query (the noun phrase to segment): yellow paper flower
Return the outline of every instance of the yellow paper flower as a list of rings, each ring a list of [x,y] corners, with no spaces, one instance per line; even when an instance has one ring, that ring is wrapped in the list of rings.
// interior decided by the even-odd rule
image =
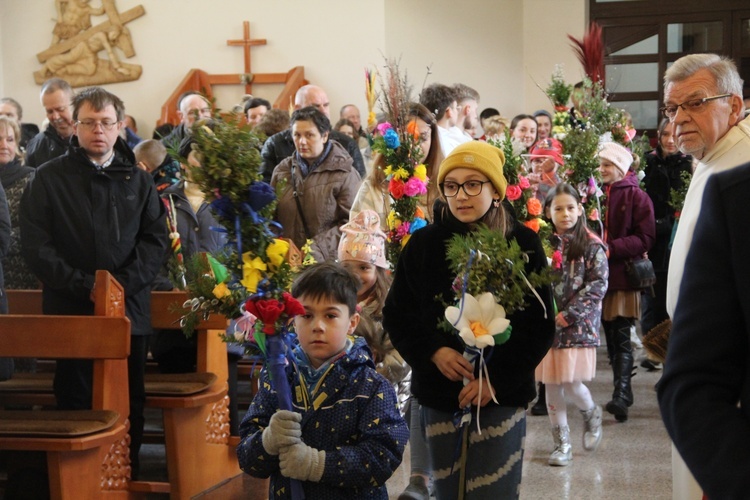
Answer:
[[[389,229],[393,230],[398,229],[402,223],[400,219],[396,215],[395,211],[392,210],[387,217],[387,224]]]
[[[391,165],[387,165],[383,170],[383,172],[386,177],[392,174],[393,170]]]
[[[407,180],[410,176],[409,172],[404,168],[403,167],[399,167],[398,169],[393,172],[393,178],[404,180]]]
[[[405,246],[408,242],[411,236],[411,234],[407,234],[405,235],[404,235],[401,241],[401,248],[404,248]]]
[[[225,283],[220,283],[214,287],[213,292],[214,296],[218,299],[222,299],[226,297],[231,295],[231,292]]]
[[[258,257],[252,258],[252,254],[249,252],[243,253],[243,278],[241,282],[249,292],[254,293],[256,292],[258,283],[262,278],[262,272],[267,270],[266,264]]]
[[[414,172],[414,176],[418,178],[419,180],[423,182],[427,182],[427,172],[426,167],[424,164],[420,164],[415,167]]]
[[[290,246],[287,241],[280,239],[275,239],[266,247],[266,254],[268,258],[271,271],[274,271],[282,265],[289,250]]]

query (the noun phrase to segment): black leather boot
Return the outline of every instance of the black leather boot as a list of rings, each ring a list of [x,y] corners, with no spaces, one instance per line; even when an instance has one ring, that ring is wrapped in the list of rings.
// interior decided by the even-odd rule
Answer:
[[[608,331],[607,340],[611,340],[613,353],[612,362],[614,391],[611,402],[607,402],[606,409],[609,413],[614,415],[617,421],[623,422],[628,420],[628,409],[633,403],[633,396],[631,382],[633,367],[633,361],[632,346],[630,342],[630,332],[633,319],[618,317],[606,325]]]
[[[543,415],[548,415],[548,412],[546,404],[546,392],[545,385],[539,382],[538,387],[538,397],[536,403],[532,406],[531,410],[531,414],[536,416]]]
[[[628,409],[633,403],[633,397],[631,384],[631,380],[633,365],[633,357],[631,353],[620,353],[615,356],[613,365],[614,373],[614,388],[612,400],[606,404],[606,409],[609,413],[614,415],[617,421],[622,422],[627,421],[628,417]]]

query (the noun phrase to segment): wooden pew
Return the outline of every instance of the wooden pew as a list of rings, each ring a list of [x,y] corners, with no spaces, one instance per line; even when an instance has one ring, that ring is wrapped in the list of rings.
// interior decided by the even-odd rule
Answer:
[[[226,347],[219,335],[226,329],[227,321],[223,316],[211,315],[210,319],[201,322],[196,332],[198,344],[197,374],[213,374],[217,377],[206,390],[190,395],[147,394],[146,406],[162,408],[163,416],[170,498],[177,499],[188,498],[241,474],[236,455],[236,440],[230,439],[228,401],[228,375]],[[175,304],[180,305],[188,298],[183,292],[152,292],[152,326],[156,329],[176,328],[179,324],[180,312],[171,312]],[[165,491],[152,483],[135,483],[130,487],[135,491]],[[173,375],[178,381],[184,375]]]
[[[196,332],[198,336],[197,373],[168,375],[146,374],[146,407],[161,408],[163,413],[164,435],[169,482],[130,481],[129,489],[136,494],[169,493],[172,499],[189,498],[241,473],[235,451],[238,439],[229,436],[229,419],[227,389],[228,374],[226,348],[219,336],[226,326],[226,318],[213,314],[209,319],[200,323]],[[0,405],[13,404],[54,404],[54,397],[51,392],[52,377],[49,373],[38,376],[22,374],[19,378],[0,383]],[[183,292],[152,292],[152,326],[156,329],[173,329],[179,326],[179,313],[171,312],[175,304],[180,305],[188,298]],[[9,311],[41,314],[41,290],[8,290]]]
[[[0,450],[46,451],[51,499],[109,498],[129,498],[128,481],[130,476],[128,422],[129,406],[127,376],[127,357],[130,351],[130,321],[125,317],[124,294],[121,286],[104,270],[96,274],[96,316],[0,315],[0,355],[19,357],[45,357],[93,360],[94,374],[92,410],[56,412],[52,411],[0,411]]]

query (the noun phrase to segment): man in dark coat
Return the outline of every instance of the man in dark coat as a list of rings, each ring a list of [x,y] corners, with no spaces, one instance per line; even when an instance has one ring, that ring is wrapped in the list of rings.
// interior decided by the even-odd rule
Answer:
[[[42,105],[45,110],[49,125],[44,131],[39,133],[28,142],[26,149],[26,164],[36,168],[48,161],[64,154],[67,150],[70,139],[74,133],[74,122],[71,103],[74,95],[73,89],[66,81],[59,78],[51,78],[42,85],[40,97]]]
[[[750,189],[750,162],[740,166],[711,176],[706,183],[700,213],[686,261],[672,326],[664,372],[658,387],[658,397],[664,423],[677,449],[708,498],[747,498],[750,488],[750,414],[750,358],[748,354],[750,345],[750,282],[748,271],[747,251],[750,246],[750,233],[747,229],[747,194]]]
[[[100,88],[94,87],[83,91],[73,99],[73,115],[75,133],[67,153],[42,165],[21,198],[20,221],[22,249],[30,268],[43,284],[43,313],[48,314],[92,315],[95,270],[101,269],[111,272],[124,288],[126,300],[126,314],[131,322],[131,351],[128,361],[128,382],[130,394],[131,458],[133,477],[137,477],[138,455],[143,433],[143,408],[145,401],[144,375],[150,325],[150,289],[166,251],[167,233],[164,210],[150,176],[135,166],[132,151],[119,136],[125,108],[118,97]],[[91,408],[92,362],[84,360],[58,360],[54,383],[55,395],[59,409],[84,409]]]
[[[170,150],[177,150],[186,136],[190,134],[190,130],[195,121],[202,119],[210,119],[212,111],[211,103],[202,95],[195,91],[189,91],[182,94],[178,101],[178,115],[181,121],[179,125],[174,128],[171,133],[162,139],[162,143]]]
[[[262,161],[260,168],[264,182],[270,182],[275,167],[295,152],[295,147],[290,128],[268,138],[261,151]],[[309,106],[314,106],[330,120],[330,102],[324,90],[316,85],[307,85],[300,88],[295,95],[295,109],[300,109]],[[366,171],[363,159],[357,143],[349,137],[335,130],[331,130],[328,138],[334,140],[344,147],[352,158],[354,166],[361,178],[365,177]]]

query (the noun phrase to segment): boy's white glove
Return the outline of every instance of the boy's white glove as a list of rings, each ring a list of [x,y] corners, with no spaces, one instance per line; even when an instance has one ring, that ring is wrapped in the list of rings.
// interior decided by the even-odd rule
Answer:
[[[285,410],[279,410],[271,416],[268,427],[262,432],[262,444],[267,453],[271,455],[278,455],[281,448],[297,443],[301,443],[301,435],[302,435],[300,423],[302,418],[301,414]]]
[[[318,482],[322,479],[325,466],[325,451],[313,448],[300,442],[291,446],[282,448],[279,455],[281,474],[295,480]]]

